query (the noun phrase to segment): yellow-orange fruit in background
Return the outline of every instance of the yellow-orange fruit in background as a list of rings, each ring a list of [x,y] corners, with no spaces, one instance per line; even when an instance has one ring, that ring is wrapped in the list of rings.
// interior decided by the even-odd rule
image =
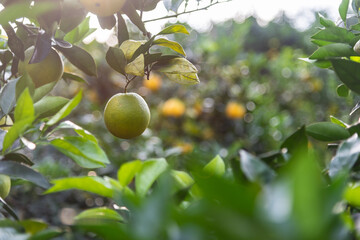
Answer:
[[[226,106],[225,112],[227,117],[230,119],[239,119],[243,118],[246,113],[246,109],[245,108],[242,104],[236,102],[230,101]]]
[[[162,83],[161,77],[159,75],[155,74],[151,74],[149,79],[145,78],[144,77],[143,84],[146,88],[147,88],[152,91],[156,91],[161,87]]]
[[[120,138],[127,139],[133,138],[141,135],[145,130],[149,124],[150,120],[150,111],[148,105],[142,97],[136,93],[119,93],[110,98],[105,107],[104,114],[104,118],[105,124],[108,130],[115,136]]]
[[[10,191],[11,185],[11,180],[9,176],[2,174],[0,174],[0,197],[4,199],[5,198],[7,197]]]
[[[81,4],[83,4],[84,8],[90,12],[91,12],[97,15],[97,16],[104,17],[110,16],[114,14],[120,10],[126,1],[124,0],[80,0]]]
[[[169,99],[163,104],[162,109],[162,113],[164,116],[173,117],[180,117],[185,113],[186,107],[185,109],[185,105],[180,99],[174,98],[170,98],[172,99]]]
[[[35,48],[32,46],[25,51],[25,57],[24,61],[19,62],[18,70],[20,74],[28,73],[32,80],[36,88],[37,88],[51,82],[55,82],[59,80],[62,76],[64,68],[63,62],[60,56],[56,50],[52,48],[49,53],[44,60],[38,63],[28,64],[33,54]]]

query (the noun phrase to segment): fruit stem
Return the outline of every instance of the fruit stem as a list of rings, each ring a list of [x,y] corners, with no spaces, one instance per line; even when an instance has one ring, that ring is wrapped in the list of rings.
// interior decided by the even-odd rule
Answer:
[[[133,77],[129,79],[129,78],[126,74],[126,84],[124,88],[124,93],[127,93],[127,88],[128,86],[131,82],[132,81],[137,77],[135,76],[133,76]]]

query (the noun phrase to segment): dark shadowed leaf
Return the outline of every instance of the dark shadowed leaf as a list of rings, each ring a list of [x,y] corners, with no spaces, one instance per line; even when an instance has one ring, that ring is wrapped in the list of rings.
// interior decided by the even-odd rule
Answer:
[[[27,164],[25,165],[33,166],[34,164],[26,155],[19,153],[11,153],[4,155],[3,160],[6,161],[14,161],[20,163]]]
[[[118,46],[119,46],[125,41],[129,39],[129,34],[127,28],[127,26],[124,19],[121,14],[122,13],[117,13],[117,24],[118,32],[117,30]]]
[[[0,164],[0,173],[8,175],[13,178],[17,178],[29,181],[41,187],[46,189],[50,187],[49,183],[44,176],[37,172],[31,168],[19,163],[11,161],[1,161]]]
[[[331,62],[335,72],[341,81],[351,90],[357,93],[358,94],[360,94],[360,84],[358,84],[360,81],[360,63],[355,62],[353,61],[342,59],[332,59]]]
[[[142,20],[140,16],[131,2],[132,1],[126,1],[124,5],[121,10],[122,12],[126,14],[131,21],[133,23],[142,31],[144,35],[148,35],[148,33]]]
[[[72,48],[65,48],[57,47],[70,62],[75,66],[85,73],[90,76],[96,76],[97,74],[97,70],[95,62],[91,55],[88,52],[81,48],[74,45],[73,44]]]
[[[118,48],[110,47],[107,52],[106,55],[106,60],[107,62],[113,69],[122,74],[125,75],[126,58],[122,50]]]
[[[17,78],[10,81],[1,89],[0,96],[0,105],[1,109],[4,114],[8,114],[12,110],[15,105],[16,101],[16,85],[18,81],[21,78]]]
[[[50,52],[51,48],[51,36],[45,33],[43,33],[38,35],[34,51],[29,63],[30,64],[38,63],[42,61],[47,57]]]
[[[106,29],[111,30],[116,24],[116,19],[114,15],[109,15],[111,16],[101,17],[97,16],[99,23],[102,29]]]

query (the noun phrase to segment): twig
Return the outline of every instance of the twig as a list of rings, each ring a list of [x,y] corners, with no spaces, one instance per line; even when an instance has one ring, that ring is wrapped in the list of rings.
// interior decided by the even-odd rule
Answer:
[[[135,76],[133,76],[130,80],[126,75],[126,84],[124,88],[124,93],[127,93],[127,88],[130,83],[137,77]]]
[[[195,12],[204,10],[208,10],[208,8],[220,3],[223,3],[233,1],[231,0],[227,0],[223,1],[217,1],[206,6],[202,8],[198,8],[193,10],[181,12],[182,13],[178,13],[171,15],[170,15],[163,17],[152,19],[146,20],[142,22],[146,23],[161,20],[171,18],[176,18],[181,15],[186,14],[192,13]]]

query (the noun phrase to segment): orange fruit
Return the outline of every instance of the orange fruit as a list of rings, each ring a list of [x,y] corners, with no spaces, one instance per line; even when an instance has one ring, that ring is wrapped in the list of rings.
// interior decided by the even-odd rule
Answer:
[[[32,80],[36,88],[42,86],[51,82],[55,82],[59,80],[62,76],[64,68],[63,62],[60,56],[56,50],[52,48],[46,58],[42,61],[38,63],[28,64],[33,54],[34,50],[34,45],[25,51],[25,57],[24,61],[19,62],[18,70],[20,74],[28,73]]]
[[[4,199],[5,198],[7,197],[10,191],[11,185],[11,180],[9,176],[2,174],[0,174],[0,197]]]
[[[94,13],[98,16],[103,17],[110,16],[114,14],[120,10],[126,1],[127,0],[80,0],[81,4],[83,4],[84,8],[90,12]]]
[[[225,112],[227,117],[230,119],[239,119],[243,118],[246,112],[246,111],[245,107],[241,104],[233,101],[230,101],[226,106]]]
[[[151,74],[149,78],[150,79],[144,78],[143,83],[143,85],[147,88],[152,91],[156,91],[161,87],[162,83],[162,81],[159,75],[155,74]]]
[[[170,98],[172,99],[168,99],[163,105],[161,111],[164,116],[173,117],[177,118],[182,116],[185,112],[186,108],[185,109],[185,105],[180,99],[174,98]]]
[[[120,93],[115,95],[110,98],[105,107],[104,114],[104,118],[105,124],[110,133],[117,137],[125,139],[130,139],[138,136],[142,134],[148,126],[150,121],[150,111],[148,105],[142,97],[136,93]]]

